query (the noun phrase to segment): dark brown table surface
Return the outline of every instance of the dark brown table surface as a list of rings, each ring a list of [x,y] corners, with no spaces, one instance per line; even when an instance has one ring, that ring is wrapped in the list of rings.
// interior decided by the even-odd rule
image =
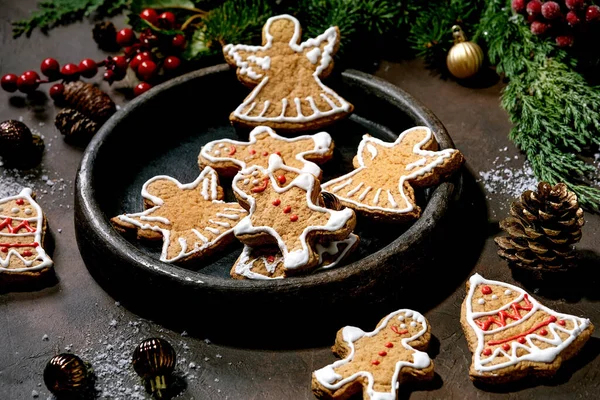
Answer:
[[[308,348],[300,343],[293,349],[259,349],[220,344],[218,338],[192,337],[181,331],[174,331],[131,313],[105,292],[89,274],[78,252],[73,225],[73,182],[83,150],[65,143],[52,124],[56,110],[51,100],[38,95],[34,100],[0,91],[0,120],[20,119],[45,137],[46,149],[41,167],[26,173],[0,168],[0,188],[16,188],[19,183],[33,187],[48,218],[56,243],[53,256],[59,283],[41,291],[0,294],[0,400],[48,398],[49,394],[42,382],[42,371],[47,360],[57,352],[72,351],[93,363],[98,377],[99,398],[124,399],[145,398],[129,362],[134,346],[145,336],[163,336],[172,342],[179,355],[178,373],[188,385],[181,399],[314,399],[310,387],[311,372],[335,360],[329,348],[335,336],[329,332],[321,347]],[[502,82],[469,87],[434,77],[419,60],[399,63],[381,62],[375,74],[406,90],[429,107],[443,122],[467,161],[468,181],[477,182],[464,192],[462,211],[446,229],[449,236],[462,235],[459,245],[438,257],[455,279],[449,281],[446,295],[420,310],[429,319],[434,337],[430,351],[435,363],[436,378],[432,383],[401,388],[400,398],[426,399],[479,398],[599,398],[600,343],[597,332],[576,359],[568,363],[554,379],[493,388],[476,387],[470,381],[467,373],[471,357],[459,323],[460,305],[465,294],[464,283],[474,271],[490,278],[515,283],[507,264],[497,256],[493,236],[497,234],[497,222],[507,214],[512,196],[505,190],[487,191],[480,179],[480,171],[498,170],[503,163],[513,171],[522,169],[524,158],[506,137],[510,127],[507,115],[498,105]],[[91,38],[91,22],[87,21],[56,29],[46,36],[37,31],[30,38],[12,39],[10,21],[26,17],[37,0],[0,1],[0,75],[38,69],[42,58],[53,57],[62,62],[77,62],[84,58],[102,59],[104,55]],[[560,311],[588,317],[595,323],[600,323],[600,312],[595,277],[579,286],[562,287],[550,296],[541,291],[537,297],[547,305]],[[583,239],[578,246],[597,265],[599,216],[586,213]],[[422,280],[400,284],[420,287],[427,296],[431,281]],[[113,91],[116,103],[126,102],[121,95]],[[374,326],[361,326],[368,331]]]

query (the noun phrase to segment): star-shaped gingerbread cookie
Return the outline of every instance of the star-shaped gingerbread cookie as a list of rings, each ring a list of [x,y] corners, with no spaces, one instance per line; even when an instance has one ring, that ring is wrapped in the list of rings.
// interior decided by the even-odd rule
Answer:
[[[426,127],[416,127],[405,131],[391,144],[365,134],[359,146],[358,151],[353,163],[356,170],[322,184],[323,189],[335,194],[344,205],[372,218],[384,221],[403,222],[420,217],[421,209],[416,203],[413,187],[424,187],[438,184],[440,180],[456,171],[462,165],[463,157],[457,149],[437,150],[438,146],[430,129]]]
[[[338,331],[333,352],[343,358],[312,373],[312,390],[319,399],[346,399],[363,389],[363,400],[397,400],[397,391],[400,384],[406,380],[427,380],[433,378],[433,363],[425,352],[430,340],[430,328],[425,318],[418,312],[406,309],[401,309],[390,314],[380,321],[376,329],[369,333],[355,327],[347,326]]]
[[[283,257],[284,268],[290,273],[318,266],[319,255],[315,249],[316,241],[329,241],[342,240],[348,237],[355,227],[356,219],[354,212],[348,208],[337,211],[319,206],[320,187],[317,179],[311,173],[304,173],[285,165],[279,155],[271,154],[268,168],[253,166],[239,172],[233,180],[234,193],[239,202],[250,213],[234,229],[235,236],[246,245],[256,247],[272,244],[278,247]]]
[[[123,231],[136,230],[138,238],[154,240],[164,240],[160,260],[166,262],[183,262],[205,256],[230,242],[233,237],[233,229],[248,213],[236,203],[229,203],[222,201],[224,194],[223,190],[219,185],[217,173],[211,167],[205,167],[195,181],[184,185],[170,176],[157,176],[149,180],[143,185],[142,192],[145,206],[151,208],[139,213],[118,215],[111,220],[116,229]]]
[[[215,169],[222,176],[232,176],[240,170],[255,164],[267,168],[270,154],[277,154],[281,156],[286,164],[302,171],[311,173],[320,179],[322,171],[315,163],[321,164],[332,158],[334,145],[330,135],[325,132],[288,138],[278,135],[270,128],[265,126],[261,126],[252,130],[249,136],[249,141],[245,142],[228,139],[221,139],[210,142],[202,147],[198,160],[201,167],[209,166]]]

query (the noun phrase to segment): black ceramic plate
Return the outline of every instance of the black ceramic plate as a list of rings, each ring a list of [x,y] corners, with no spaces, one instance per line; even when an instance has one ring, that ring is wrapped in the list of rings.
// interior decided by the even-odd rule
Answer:
[[[248,131],[237,131],[229,124],[228,115],[248,92],[225,64],[194,72],[170,81],[133,101],[109,120],[94,138],[85,152],[77,178],[75,212],[78,245],[88,268],[109,290],[120,290],[121,295],[135,288],[137,296],[176,302],[209,302],[217,315],[223,303],[232,302],[260,307],[306,310],[311,304],[322,307],[380,300],[394,287],[394,282],[417,265],[430,244],[427,239],[445,213],[457,190],[458,174],[455,179],[418,194],[423,211],[419,220],[408,226],[373,224],[360,219],[355,232],[361,237],[360,247],[343,266],[310,275],[279,280],[260,281],[231,279],[228,272],[242,249],[240,243],[196,266],[186,268],[159,262],[161,243],[148,243],[121,235],[110,226],[109,219],[121,213],[142,211],[141,187],[146,180],[158,174],[171,175],[183,183],[192,182],[198,175],[197,157],[202,144],[218,138],[245,139]],[[327,82],[356,106],[351,118],[326,129],[333,137],[336,149],[332,160],[323,166],[325,180],[352,170],[352,160],[363,134],[367,133],[392,142],[405,128],[424,124],[432,129],[442,149],[454,146],[440,121],[408,94],[393,85],[367,74],[350,70]],[[233,200],[229,179],[220,179],[228,200]]]

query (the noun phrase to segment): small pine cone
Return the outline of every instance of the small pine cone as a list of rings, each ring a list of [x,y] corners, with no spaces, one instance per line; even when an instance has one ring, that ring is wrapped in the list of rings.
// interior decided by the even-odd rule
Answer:
[[[101,125],[97,123],[76,110],[72,109],[62,109],[56,116],[55,121],[55,125],[60,132],[68,139],[75,141],[79,141],[84,142],[90,139],[97,131]]]
[[[581,228],[584,224],[583,211],[578,205],[577,196],[567,188],[566,184],[560,183],[553,187],[544,181],[538,185],[538,192],[527,191],[516,201],[511,205],[510,216],[501,222],[500,226],[509,236],[499,237],[494,240],[499,247],[498,254],[509,261],[512,266],[529,269],[544,270],[551,270],[564,269],[572,266],[575,255],[573,245],[579,241],[582,235]]]
[[[88,118],[101,124],[116,112],[116,107],[111,98],[97,87],[91,84],[80,81],[65,83],[64,96],[64,101],[67,105],[83,114]]]
[[[100,21],[95,24],[92,32],[94,41],[98,44],[99,48],[109,52],[118,50],[120,47],[116,41],[117,32],[115,27],[113,23],[109,21]]]

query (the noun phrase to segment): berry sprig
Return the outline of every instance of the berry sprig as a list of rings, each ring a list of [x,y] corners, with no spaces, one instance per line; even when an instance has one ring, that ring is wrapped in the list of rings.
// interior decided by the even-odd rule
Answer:
[[[125,78],[128,68],[134,71],[141,82],[134,87],[134,95],[138,96],[150,89],[160,76],[168,78],[173,76],[180,68],[182,62],[178,55],[186,48],[186,37],[180,33],[172,34],[172,30],[178,27],[175,15],[168,11],[158,14],[155,9],[147,8],[140,13],[140,18],[148,22],[149,26],[138,35],[130,28],[124,28],[118,31],[105,28],[100,36],[102,40],[115,43],[123,49],[124,54],[108,57],[104,60],[98,62],[88,58],[83,60],[78,64],[68,63],[62,66],[53,58],[48,58],[42,61],[40,71],[47,79],[41,79],[39,74],[34,70],[27,71],[19,76],[12,74],[7,74],[2,77],[0,83],[2,88],[9,93],[19,91],[26,94],[33,92],[42,84],[62,81],[51,86],[49,90],[50,97],[56,101],[62,100],[64,93],[64,82],[76,81],[82,78],[93,78],[98,72],[99,68],[104,67],[103,79],[110,84]]]
[[[532,33],[539,36],[546,35],[552,36],[559,47],[571,47],[575,42],[576,37],[585,35],[588,30],[600,20],[600,7],[585,0],[565,0],[551,1],[529,0],[512,0],[512,9],[517,13],[525,15],[530,27]]]

